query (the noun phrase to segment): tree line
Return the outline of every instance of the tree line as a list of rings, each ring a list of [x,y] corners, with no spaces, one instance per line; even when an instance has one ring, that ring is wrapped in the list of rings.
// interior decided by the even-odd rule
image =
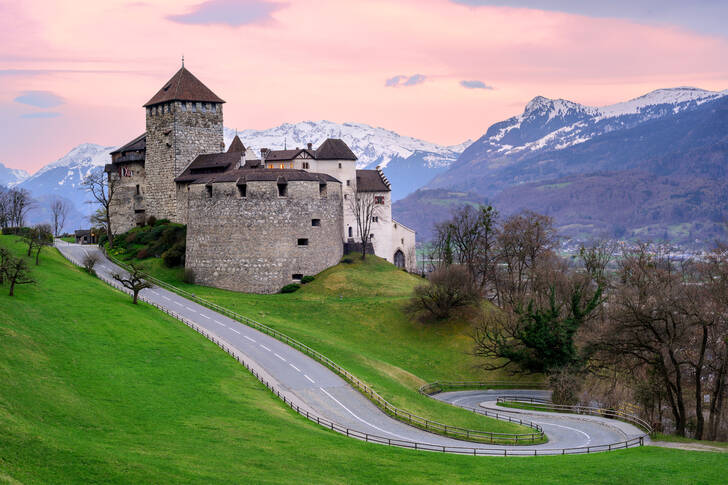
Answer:
[[[29,211],[37,206],[36,201],[32,198],[27,190],[20,188],[6,188],[0,185],[0,228],[5,231],[16,232],[21,228],[26,227],[26,219]],[[69,203],[61,198],[55,197],[50,200],[48,204],[48,208],[50,215],[50,224],[53,235],[58,236],[62,233],[67,218],[71,208]]]
[[[566,404],[596,400],[603,406],[617,408],[631,403],[658,428],[701,439],[715,439],[728,437],[725,402],[728,398],[728,245],[718,244],[702,257],[691,259],[677,258],[668,248],[645,243],[619,246],[610,242],[596,242],[567,257],[559,255],[560,238],[551,218],[528,210],[502,218],[494,208],[486,206],[464,206],[455,211],[450,219],[437,225],[429,257],[432,267],[427,283],[416,288],[409,309],[423,321],[434,322],[457,316],[471,320],[474,351],[483,369],[547,375],[556,401]]]

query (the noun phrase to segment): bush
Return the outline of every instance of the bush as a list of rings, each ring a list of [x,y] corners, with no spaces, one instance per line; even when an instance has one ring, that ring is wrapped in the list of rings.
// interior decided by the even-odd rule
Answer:
[[[189,268],[185,268],[183,276],[183,281],[188,284],[194,284],[195,282],[195,274],[193,270]]]
[[[157,220],[155,216],[149,216],[146,221],[148,226],[155,226],[157,222]]]
[[[184,264],[185,256],[185,243],[177,243],[169,249],[162,253],[162,258],[165,266],[172,268],[181,266]]]
[[[553,371],[549,375],[549,386],[552,391],[552,403],[562,405],[575,405],[579,403],[579,394],[581,390],[583,379],[574,369],[566,368],[563,368]]]
[[[303,276],[301,280],[301,284],[306,284],[315,280],[315,278],[314,276],[306,275],[308,276]]]
[[[408,306],[410,311],[420,316],[424,321],[443,320],[447,319],[454,315],[456,311],[460,312],[477,306],[481,296],[468,271],[464,266],[456,265],[448,265],[437,269],[429,275],[427,284],[421,285],[415,288],[413,297]]]
[[[164,218],[163,219],[155,220],[157,221],[153,224],[150,223],[150,225],[155,225],[153,226],[162,225],[167,225],[171,223],[172,222],[168,219]]]
[[[291,284],[286,285],[281,289],[280,293],[292,293],[296,291],[301,288],[301,284],[293,283]]]
[[[352,264],[354,261],[352,257],[348,256],[342,258],[341,262],[345,264]]]
[[[149,252],[147,248],[145,247],[143,247],[137,252],[136,257],[138,259],[145,259],[149,257]]]
[[[83,260],[84,271],[96,277],[96,273],[94,268],[96,263],[98,262],[98,256],[94,254],[87,254]]]

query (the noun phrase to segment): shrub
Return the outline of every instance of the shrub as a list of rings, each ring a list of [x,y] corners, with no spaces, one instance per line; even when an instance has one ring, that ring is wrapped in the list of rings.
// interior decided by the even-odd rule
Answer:
[[[291,284],[286,285],[281,289],[280,293],[292,293],[296,291],[301,288],[301,284],[293,283]]]
[[[146,221],[148,226],[155,226],[157,222],[157,220],[155,216],[149,216]]]
[[[149,257],[149,253],[148,248],[144,247],[137,252],[136,257],[138,259],[145,259]]]
[[[190,268],[185,268],[183,276],[183,281],[186,283],[190,284],[194,284],[195,282],[195,275],[194,271]]]
[[[315,280],[315,278],[314,276],[306,275],[308,276],[303,276],[301,280],[301,284],[306,284]]]
[[[463,311],[475,307],[479,301],[480,297],[479,291],[468,271],[464,266],[456,265],[449,265],[438,268],[429,275],[428,282],[415,288],[413,297],[409,304],[410,311],[421,316],[423,321],[444,320],[450,318],[457,311]]]
[[[150,225],[155,225],[153,226],[162,225],[166,225],[170,224],[171,221],[169,219],[163,218],[164,219],[159,219],[153,224],[150,223]]]
[[[177,243],[169,249],[162,253],[162,258],[165,266],[172,268],[181,266],[184,264],[185,254],[185,243]]]
[[[96,273],[94,268],[96,263],[98,262],[98,256],[94,254],[87,254],[83,260],[84,271],[96,277]]]
[[[342,258],[341,262],[345,264],[352,264],[354,261],[352,257],[348,256]]]

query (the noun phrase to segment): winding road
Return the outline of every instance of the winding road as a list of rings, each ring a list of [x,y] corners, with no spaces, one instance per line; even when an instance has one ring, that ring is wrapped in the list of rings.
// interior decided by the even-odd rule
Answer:
[[[261,374],[274,383],[283,395],[300,407],[340,425],[360,432],[391,439],[449,447],[462,447],[493,452],[507,450],[509,454],[533,455],[535,449],[538,454],[555,454],[583,452],[572,450],[587,447],[597,448],[642,436],[643,432],[635,426],[610,419],[588,416],[517,410],[495,406],[495,399],[502,394],[538,397],[548,397],[547,391],[517,390],[444,392],[431,397],[465,408],[486,408],[502,413],[513,413],[513,417],[532,421],[542,425],[549,439],[546,444],[513,446],[481,444],[453,439],[412,427],[389,416],[337,374],[309,356],[272,337],[163,288],[156,287],[142,291],[141,297],[167,311],[178,315],[223,340]],[[95,269],[99,276],[111,279],[112,273],[126,273],[106,258],[97,247],[72,244],[57,241],[56,246],[65,257],[80,264],[86,255],[93,253],[100,257]]]

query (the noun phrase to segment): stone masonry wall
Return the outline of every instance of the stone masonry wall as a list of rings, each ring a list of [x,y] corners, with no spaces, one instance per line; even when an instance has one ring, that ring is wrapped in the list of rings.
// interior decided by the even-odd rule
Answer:
[[[177,210],[177,192],[174,180],[199,154],[220,152],[224,148],[223,135],[223,116],[221,104],[182,102],[176,101],[147,108],[146,125],[146,184],[147,216],[152,215],[158,218],[167,218],[178,223]]]
[[[110,205],[110,212],[113,234],[119,234],[127,231],[137,225],[140,220],[144,220],[147,216],[145,209],[145,171],[144,164],[140,162],[135,162],[122,165],[127,171],[124,173],[130,173],[130,176],[121,176],[117,166],[117,171],[109,175],[119,178]],[[139,187],[139,195],[136,190],[137,184]]]
[[[287,197],[279,197],[276,182],[247,182],[245,198],[241,197],[235,183],[216,183],[212,185],[212,196],[208,197],[206,185],[192,184],[189,191],[189,211],[187,233],[186,267],[194,272],[196,283],[238,291],[260,293],[276,293],[285,285],[294,282],[293,275],[313,275],[339,262],[343,252],[341,234],[343,211],[341,184],[329,182],[326,197],[319,197],[319,181],[289,181]],[[308,245],[298,245],[299,239],[308,239]],[[311,223],[314,218],[320,220],[316,226]]]

